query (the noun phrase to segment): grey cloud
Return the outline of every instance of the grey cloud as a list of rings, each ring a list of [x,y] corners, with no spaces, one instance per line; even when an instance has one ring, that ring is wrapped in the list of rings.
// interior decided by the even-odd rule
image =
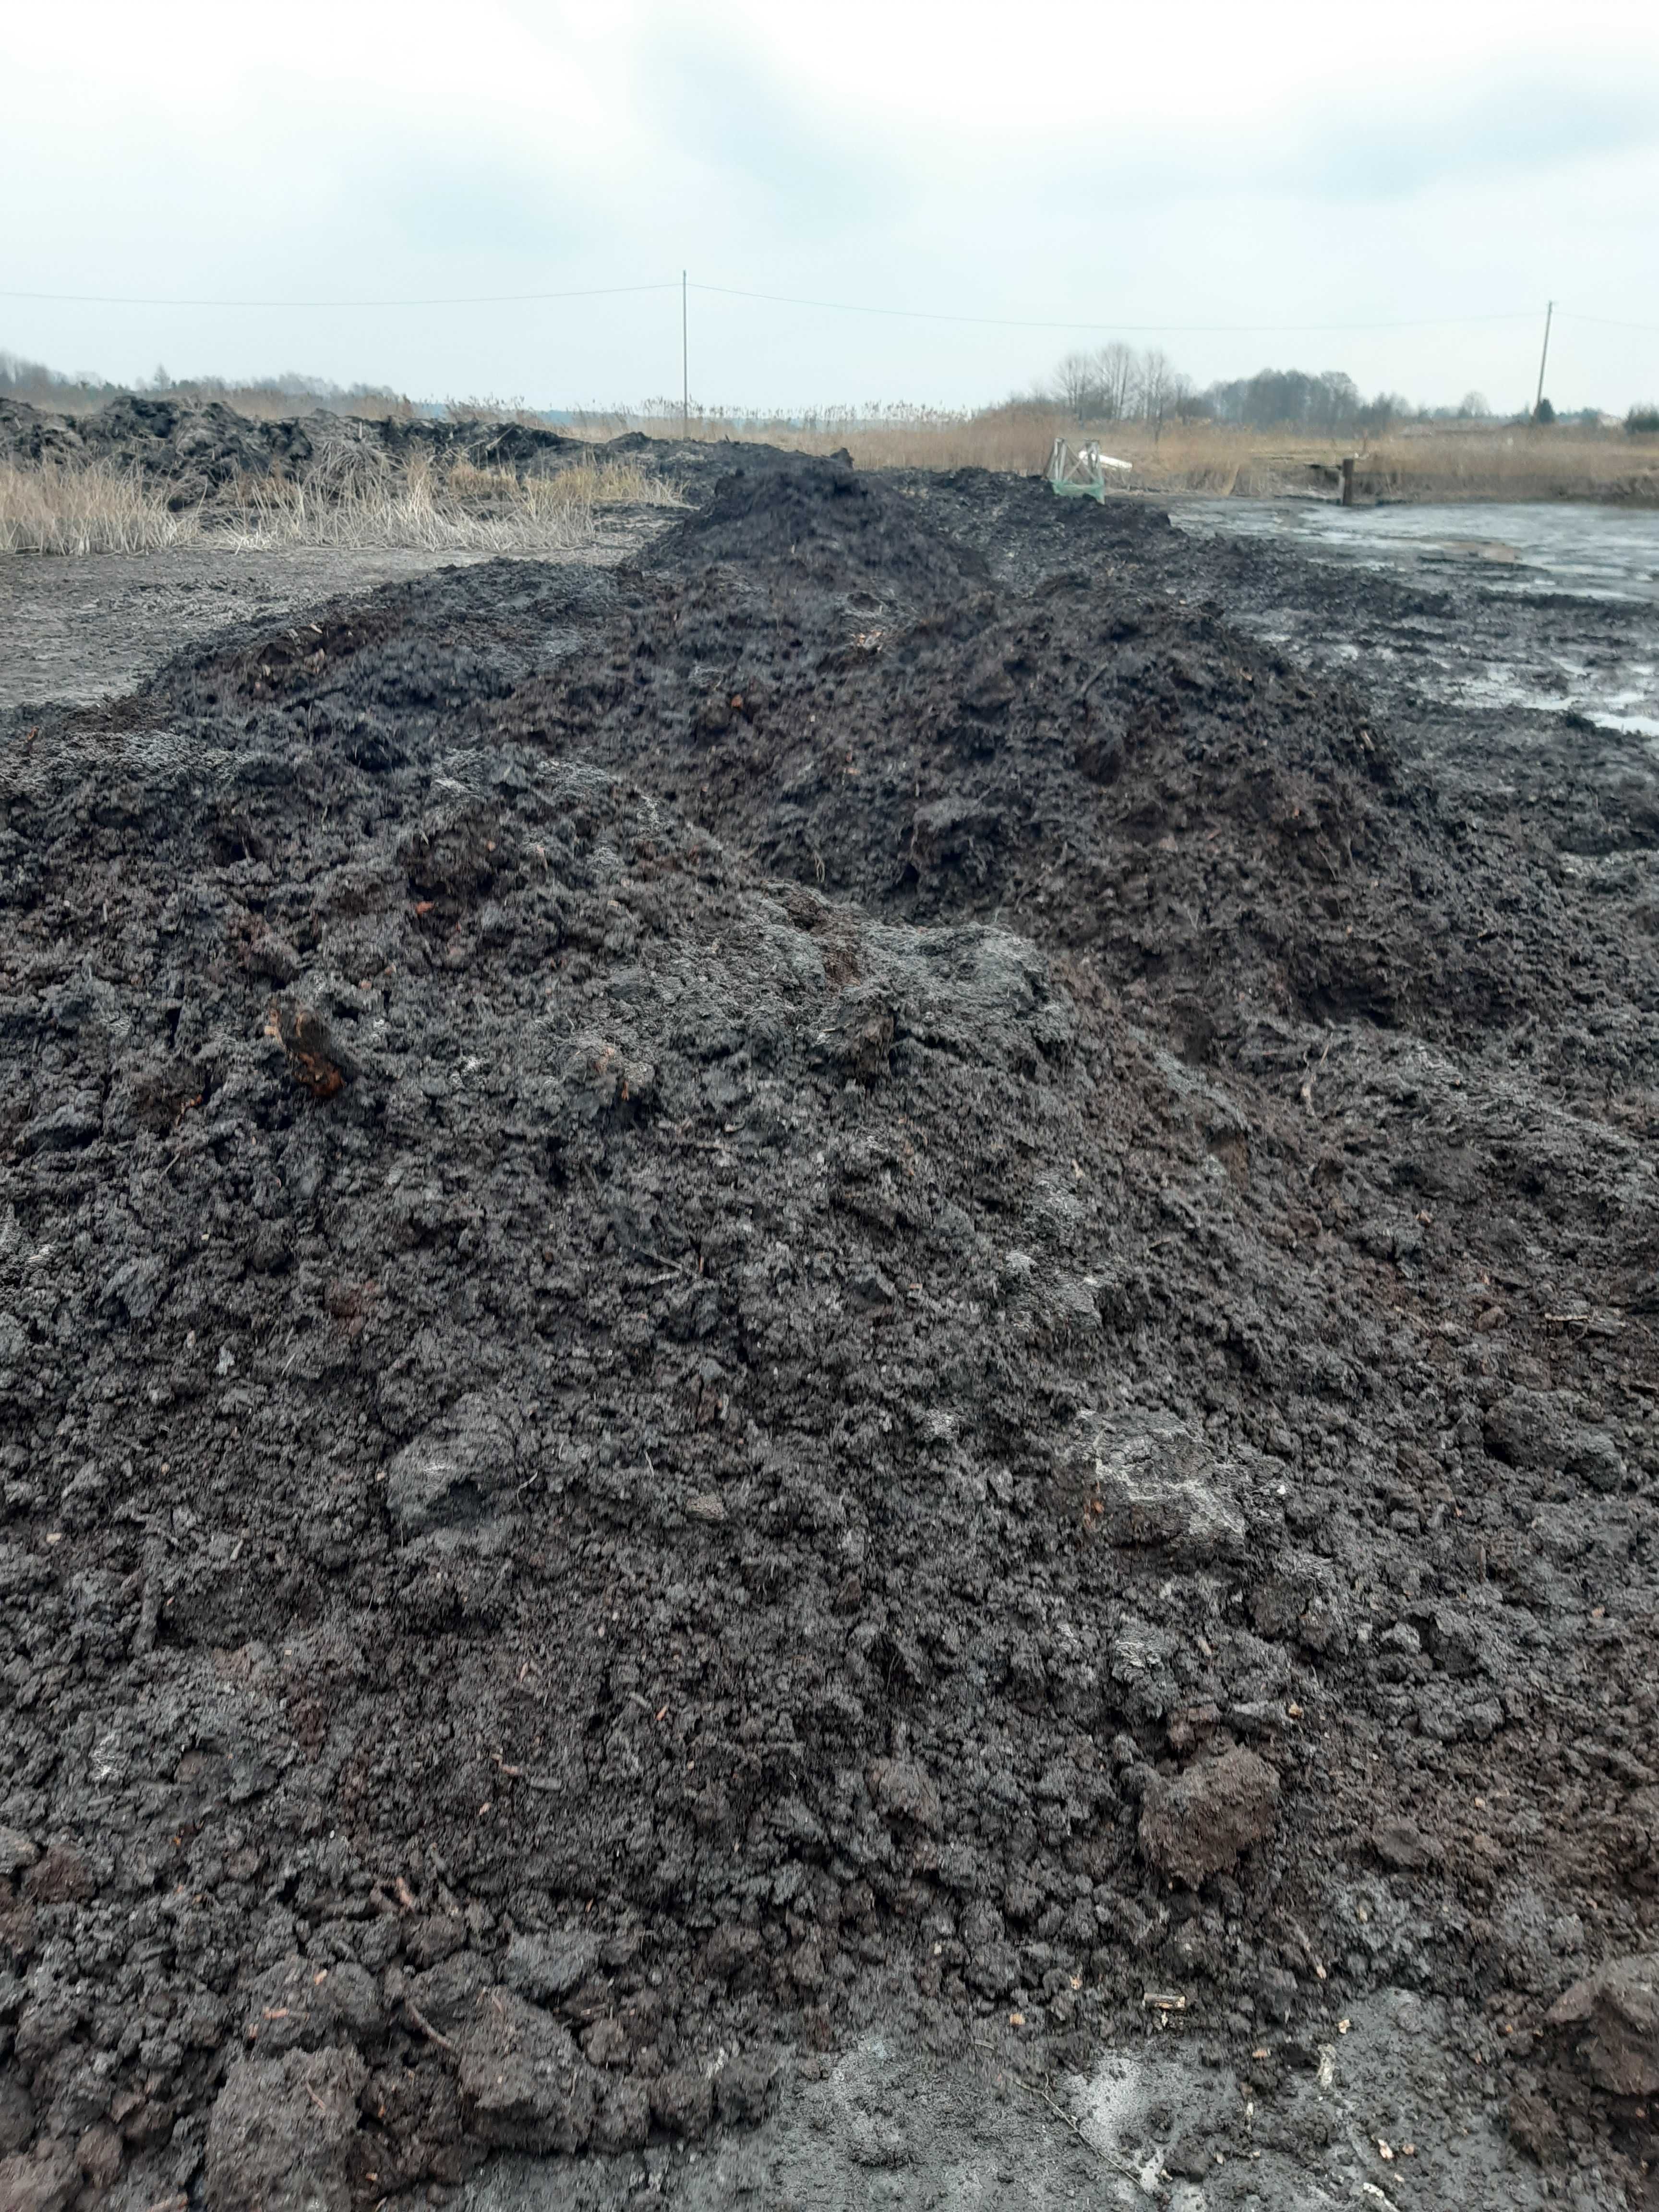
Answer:
[[[1632,77],[1607,69],[1596,77],[1511,78],[1507,83],[1473,83],[1406,110],[1390,94],[1386,114],[1347,111],[1308,132],[1295,156],[1282,163],[1266,158],[1256,173],[1259,182],[1272,188],[1347,199],[1384,200],[1413,197],[1444,182],[1522,172],[1532,176],[1583,161],[1659,144],[1659,80],[1648,71]]]
[[[907,194],[903,153],[863,121],[816,107],[799,88],[764,68],[756,57],[727,42],[679,37],[655,46],[637,87],[641,106],[666,141],[657,158],[661,184],[672,193],[677,160],[732,186],[757,216],[799,237],[841,234],[892,213],[896,198]]]

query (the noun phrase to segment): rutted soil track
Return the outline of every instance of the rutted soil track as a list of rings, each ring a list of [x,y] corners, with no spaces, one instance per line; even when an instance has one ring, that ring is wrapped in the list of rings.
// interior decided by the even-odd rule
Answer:
[[[1148,509],[1060,507],[1040,487],[957,479],[929,502],[828,465],[744,455],[696,513],[616,574],[503,562],[444,574],[173,663],[131,699],[7,730],[0,1012],[13,1064],[0,1245],[0,2174],[20,2202],[371,2203],[465,2171],[484,2145],[611,2148],[757,2116],[781,2062],[890,2020],[943,2051],[993,2034],[1030,2075],[1079,2063],[1165,1988],[1236,2051],[1266,2109],[1358,1992],[1392,1981],[1470,2002],[1470,2056],[1500,2071],[1522,2142],[1643,2184],[1659,2052],[1636,1969],[1546,2016],[1567,1986],[1659,1942],[1654,945],[1639,899],[1564,860],[1576,800],[1454,808],[1366,702],[1312,678],[1169,589],[1198,558]],[[1654,843],[1652,784],[1601,801],[1618,851]],[[954,520],[996,504],[994,560]]]

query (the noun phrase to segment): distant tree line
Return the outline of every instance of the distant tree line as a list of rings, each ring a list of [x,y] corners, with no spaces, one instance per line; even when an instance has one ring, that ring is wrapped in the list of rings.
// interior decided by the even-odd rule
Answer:
[[[51,412],[72,413],[94,411],[123,391],[179,398],[193,403],[218,398],[236,410],[269,414],[292,411],[301,406],[343,413],[384,414],[409,409],[409,403],[385,386],[364,384],[341,386],[326,380],[292,374],[240,383],[212,375],[178,380],[160,366],[150,378],[127,387],[89,374],[65,374],[43,364],[0,349],[0,398],[22,401]]]
[[[1055,372],[1052,395],[1080,421],[1107,422],[1138,419],[1160,423],[1167,419],[1193,419],[1205,411],[1192,380],[1178,371],[1162,349],[1137,349],[1120,341],[1099,348],[1066,355]]]
[[[1262,370],[1253,377],[1213,385],[1201,397],[1205,411],[1217,422],[1254,428],[1285,426],[1325,436],[1380,433],[1414,410],[1401,396],[1383,392],[1367,400],[1347,374],[1333,370],[1315,374],[1296,370]]]
[[[308,404],[311,408],[349,414],[365,402],[400,402],[400,396],[386,386],[360,382],[343,386],[325,379],[291,372],[252,380],[228,380],[214,374],[179,379],[171,375],[164,365],[159,365],[149,380],[140,381],[133,389],[144,393],[175,396],[198,402],[217,399],[233,406],[246,398]]]
[[[1091,350],[1069,353],[1059,364],[1044,398],[1061,404],[1081,422],[1141,422],[1158,428],[1166,422],[1211,421],[1232,427],[1288,430],[1326,437],[1376,435],[1407,421],[1490,421],[1494,413],[1484,395],[1472,390],[1455,407],[1419,408],[1399,393],[1383,392],[1368,398],[1345,372],[1263,368],[1253,376],[1216,382],[1201,390],[1158,349],[1137,349],[1121,341]],[[1537,419],[1597,424],[1602,417],[1592,408],[1570,416],[1558,416],[1546,401]]]
[[[53,411],[71,411],[100,404],[117,388],[93,374],[66,375],[45,365],[0,349],[0,398],[18,400]]]
[[[1293,428],[1322,436],[1376,432],[1419,412],[1401,395],[1385,392],[1367,399],[1346,372],[1262,369],[1252,377],[1218,382],[1201,390],[1158,349],[1137,349],[1120,341],[1090,351],[1067,354],[1055,371],[1051,394],[1080,421],[1194,422],[1207,420],[1237,427]],[[1455,414],[1485,415],[1490,411],[1480,394],[1470,394]]]

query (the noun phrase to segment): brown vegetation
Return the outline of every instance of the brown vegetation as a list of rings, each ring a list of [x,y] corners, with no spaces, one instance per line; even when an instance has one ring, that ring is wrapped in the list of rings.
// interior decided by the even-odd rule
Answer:
[[[281,544],[491,552],[568,550],[592,538],[597,510],[622,504],[677,505],[679,489],[651,459],[607,457],[596,441],[629,428],[668,441],[684,434],[678,410],[662,405],[634,416],[586,416],[574,427],[595,443],[592,451],[540,473],[408,448],[399,456],[359,438],[319,442],[306,466],[243,476],[207,507],[176,504],[180,489],[119,459],[0,459],[0,551],[72,554],[153,550],[202,537],[239,548]],[[1361,500],[1420,501],[1569,499],[1659,502],[1659,437],[1570,426],[1413,424],[1368,442],[1193,422],[1125,421],[1080,426],[1061,407],[1022,401],[974,414],[898,407],[763,423],[724,413],[696,412],[686,428],[696,442],[758,438],[793,451],[822,455],[845,449],[858,466],[1042,472],[1055,436],[1091,436],[1133,466],[1110,492],[1249,496],[1334,495],[1344,454],[1354,453]],[[478,423],[512,419],[479,403],[461,412]]]
[[[120,470],[101,462],[65,467],[52,461],[32,465],[0,458],[0,551],[77,555],[155,550],[196,535],[196,516],[170,512],[162,493],[135,470]]]
[[[275,476],[247,482],[234,514],[220,527],[238,546],[291,543],[504,552],[568,550],[592,537],[596,508],[623,504],[674,505],[678,496],[672,483],[632,462],[586,459],[550,474],[521,478],[508,468],[481,467],[460,459],[444,470],[418,453],[400,465],[379,454],[352,453],[340,474],[316,466],[297,480]]]
[[[1570,426],[1413,425],[1371,441],[1310,436],[1200,422],[1154,423],[1139,420],[1080,426],[1062,407],[1018,404],[974,414],[890,410],[879,418],[832,418],[803,426],[778,422],[738,427],[730,416],[693,414],[689,427],[692,438],[756,437],[791,450],[823,455],[844,448],[860,467],[955,468],[969,465],[1030,474],[1044,469],[1055,436],[1097,438],[1105,451],[1131,462],[1134,471],[1111,489],[1267,497],[1332,489],[1341,458],[1356,454],[1361,496],[1406,501],[1561,499],[1659,501],[1659,439]],[[681,435],[680,418],[666,413],[629,419],[629,425],[665,438]]]
[[[172,509],[167,483],[100,461],[80,463],[0,461],[0,551],[68,554],[149,551],[204,538],[238,549],[283,544],[495,552],[568,550],[592,539],[598,509],[625,504],[675,505],[678,495],[672,481],[632,461],[586,458],[550,474],[521,479],[509,469],[479,467],[462,459],[442,468],[418,452],[400,465],[374,451],[341,447],[299,476],[248,477],[210,515],[198,507]]]

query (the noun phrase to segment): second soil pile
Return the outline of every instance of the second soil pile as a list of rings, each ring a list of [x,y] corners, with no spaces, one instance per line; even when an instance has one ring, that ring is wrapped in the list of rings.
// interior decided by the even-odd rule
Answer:
[[[1473,2055],[1508,2071],[1515,2127],[1543,2155],[1653,2156],[1638,2002],[1603,1964],[1652,1950],[1659,1869],[1656,1519],[1653,939],[1564,858],[1547,805],[1451,813],[1374,718],[1180,597],[1182,554],[1163,520],[982,477],[912,498],[840,467],[752,454],[641,562],[611,577],[507,563],[446,574],[168,670],[130,702],[8,731],[0,986],[14,1066],[0,1250],[0,2174],[44,2205],[95,2188],[195,2186],[212,2203],[376,2200],[463,2171],[483,2145],[611,2148],[757,2113],[781,2058],[885,2020],[935,2040],[1004,2037],[1024,2071],[1077,2063],[1167,1990],[1272,2081],[1314,2057],[1350,1995],[1389,1979],[1469,1999]],[[1653,842],[1650,789],[1602,805],[1608,839]],[[994,563],[961,520],[995,509]]]

